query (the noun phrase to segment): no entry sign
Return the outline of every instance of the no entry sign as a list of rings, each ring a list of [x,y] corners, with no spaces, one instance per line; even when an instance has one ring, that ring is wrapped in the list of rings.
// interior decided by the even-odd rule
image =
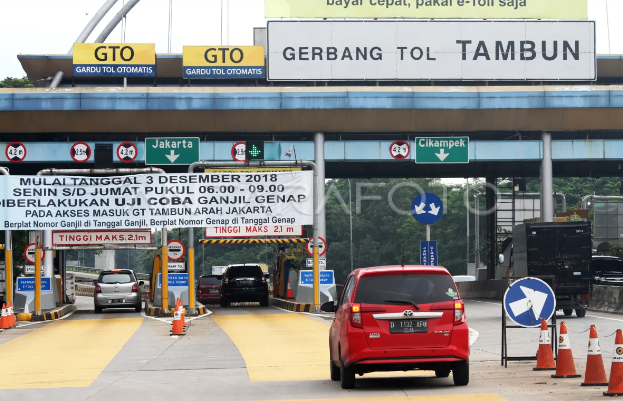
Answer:
[[[318,251],[319,257],[323,256],[326,252],[327,248],[327,244],[325,239],[321,237],[319,237],[320,243],[318,246]],[[313,239],[312,237],[306,247],[306,249],[309,255],[313,256]]]
[[[24,253],[24,255],[26,259],[29,263],[35,263],[35,249],[36,243],[31,243],[26,246]],[[45,250],[41,249],[41,260],[45,260]]]
[[[175,261],[181,259],[185,254],[185,247],[184,245],[181,241],[177,240],[172,240],[168,242],[167,247],[167,255],[170,260],[174,260]]]

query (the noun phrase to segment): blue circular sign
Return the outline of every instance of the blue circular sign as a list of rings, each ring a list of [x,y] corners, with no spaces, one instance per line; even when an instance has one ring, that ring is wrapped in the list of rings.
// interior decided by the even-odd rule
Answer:
[[[556,302],[554,292],[548,284],[537,278],[527,277],[515,281],[507,290],[504,297],[503,305],[508,317],[517,324],[524,327],[539,327],[541,323],[542,318],[548,320],[555,314]]]
[[[416,221],[425,225],[431,225],[439,221],[443,214],[443,204],[440,198],[436,195],[432,193],[424,193],[417,196],[412,203],[411,212]]]

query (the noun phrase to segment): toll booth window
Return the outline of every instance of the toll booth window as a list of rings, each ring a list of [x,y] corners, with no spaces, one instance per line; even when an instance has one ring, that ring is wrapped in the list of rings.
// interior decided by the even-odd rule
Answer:
[[[232,266],[229,270],[230,272],[228,276],[229,279],[244,277],[256,277],[260,278],[263,276],[263,272],[258,264],[253,266]]]
[[[121,284],[130,283],[134,282],[132,275],[127,273],[110,273],[106,274],[103,274],[100,276],[99,283],[108,284]]]
[[[388,276],[376,276],[362,277],[356,290],[355,303],[386,304],[390,301],[398,301],[402,302],[407,301],[421,304],[450,301],[458,297],[458,293],[456,289],[455,285],[450,276],[446,275],[392,275]]]
[[[218,285],[220,284],[220,280],[216,279],[218,278],[214,276],[210,277],[201,277],[200,282],[201,285]]]

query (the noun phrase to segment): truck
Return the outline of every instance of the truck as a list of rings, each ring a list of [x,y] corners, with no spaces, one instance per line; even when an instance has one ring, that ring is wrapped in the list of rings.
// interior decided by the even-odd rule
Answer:
[[[212,275],[223,275],[227,268],[227,266],[212,266]]]
[[[556,298],[556,309],[563,311],[566,316],[570,316],[574,310],[578,318],[584,317],[589,306],[592,279],[591,270],[592,247],[591,228],[591,222],[579,221],[578,222],[528,223],[520,224],[513,227],[512,242],[506,246],[504,252],[500,257],[500,270],[510,277],[517,278],[541,276],[555,276],[553,288]],[[551,285],[551,280],[543,279]]]

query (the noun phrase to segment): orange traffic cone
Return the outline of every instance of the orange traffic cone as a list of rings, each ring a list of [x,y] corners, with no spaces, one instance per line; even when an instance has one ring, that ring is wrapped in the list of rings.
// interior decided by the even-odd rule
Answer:
[[[13,302],[9,303],[8,310],[9,324],[11,328],[16,326],[16,319],[14,313],[13,306]]]
[[[286,298],[291,299],[295,298],[294,297],[291,287],[291,283],[289,278],[288,278],[286,294]]]
[[[181,319],[181,312],[179,311],[175,311],[174,314],[174,318],[172,328],[171,335],[185,335],[184,330]]]
[[[608,391],[603,393],[606,396],[623,396],[623,334],[621,329],[616,330],[615,345],[615,351],[613,354]]]
[[[585,386],[606,386],[608,383],[601,353],[597,331],[595,326],[591,325],[590,330],[585,377],[585,381],[580,385]]]
[[[551,370],[556,370],[556,363],[554,359],[551,345],[550,334],[548,329],[546,320],[542,318],[539,342],[538,355],[537,360],[537,364],[535,368],[533,368],[534,371]]]
[[[561,321],[560,332],[558,340],[558,355],[556,367],[556,374],[551,376],[553,378],[577,378],[582,376],[577,374],[574,362],[570,343],[565,323]]]
[[[10,327],[8,321],[8,315],[6,307],[6,304],[3,304],[0,316],[0,329],[7,329]]]
[[[182,325],[185,329],[185,311],[183,305],[183,303],[179,297],[177,299],[178,309],[177,309],[180,313]]]

